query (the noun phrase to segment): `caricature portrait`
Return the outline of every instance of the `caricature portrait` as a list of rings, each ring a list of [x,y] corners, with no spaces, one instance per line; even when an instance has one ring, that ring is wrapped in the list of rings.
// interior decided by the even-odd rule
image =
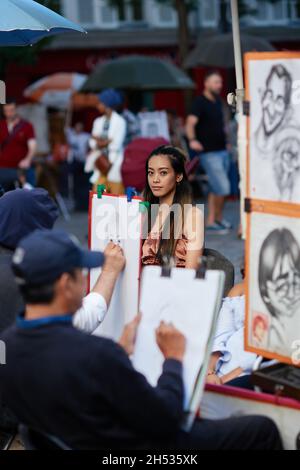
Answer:
[[[286,68],[280,64],[272,66],[265,83],[265,88],[262,90],[261,103],[262,118],[256,132],[256,145],[260,152],[262,157],[266,157],[269,152],[271,152],[274,146],[274,138],[277,132],[286,126],[291,117],[292,111],[291,107],[292,77]]]
[[[300,309],[300,247],[298,242],[290,230],[286,228],[278,228],[271,231],[265,239],[262,245],[259,255],[258,278],[260,294],[270,316],[270,325],[268,337],[268,349],[278,353],[288,355],[290,352],[291,345],[296,333],[297,321],[299,325]]]
[[[289,127],[280,132],[278,136],[278,143],[275,148],[274,154],[273,165],[274,174],[277,186],[280,194],[279,199],[286,201],[292,201],[295,185],[300,182],[299,180],[300,170],[300,134],[299,129],[293,127]]]
[[[295,83],[300,75],[300,58],[281,58],[277,56],[273,58],[262,60],[256,59],[250,60],[248,89],[250,103],[249,138],[250,136],[249,149],[250,153],[249,180],[250,197],[259,199],[288,202],[300,202],[300,106],[296,102]]]

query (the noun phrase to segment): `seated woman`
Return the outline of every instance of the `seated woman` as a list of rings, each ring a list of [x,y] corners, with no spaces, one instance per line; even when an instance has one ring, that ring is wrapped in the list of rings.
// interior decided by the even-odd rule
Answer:
[[[204,233],[203,212],[192,204],[191,190],[185,170],[186,156],[180,149],[170,146],[161,146],[151,153],[146,164],[146,185],[144,193],[144,200],[150,203],[147,220],[144,229],[144,241],[142,253],[142,265],[161,265],[173,258],[177,267],[189,268],[194,269],[198,267],[203,248]]]
[[[222,385],[223,384],[253,389],[248,379],[257,356],[256,354],[244,351],[245,302],[245,289],[244,282],[237,285],[230,291],[229,296],[225,298],[220,312],[209,366],[207,376],[207,383]]]

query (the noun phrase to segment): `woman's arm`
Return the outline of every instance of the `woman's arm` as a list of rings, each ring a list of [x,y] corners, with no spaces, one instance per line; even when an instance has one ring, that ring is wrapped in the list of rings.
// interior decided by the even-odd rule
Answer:
[[[222,353],[218,351],[212,353],[210,358],[206,379],[206,383],[208,383],[216,385],[221,385],[222,383],[221,379],[216,374],[216,367],[219,360],[222,355]]]
[[[207,373],[210,374],[215,372],[217,363],[222,355],[223,354],[219,351],[215,351],[217,352],[212,353],[210,359]]]
[[[245,285],[244,281],[240,283],[235,285],[230,291],[228,295],[228,297],[239,297],[245,295]]]
[[[199,261],[201,257],[203,252],[204,234],[204,220],[202,211],[196,207],[192,207],[188,212],[186,218],[184,231],[188,241],[187,244],[186,263],[185,268],[196,269],[199,267]]]
[[[221,377],[221,380],[223,384],[224,384],[239,377],[244,371],[241,367],[239,367],[235,369]]]

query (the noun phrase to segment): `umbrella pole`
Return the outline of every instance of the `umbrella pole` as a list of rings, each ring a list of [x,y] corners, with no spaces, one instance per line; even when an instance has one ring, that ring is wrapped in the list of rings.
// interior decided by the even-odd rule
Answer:
[[[238,152],[240,181],[240,211],[242,234],[242,238],[245,239],[246,233],[246,216],[244,210],[244,200],[246,196],[246,165],[247,141],[246,118],[243,113],[243,103],[245,96],[243,73],[242,54],[241,50],[240,27],[239,23],[238,2],[237,0],[231,0],[232,29],[233,35],[233,41],[235,65],[236,80],[237,86],[235,99],[238,119]]]

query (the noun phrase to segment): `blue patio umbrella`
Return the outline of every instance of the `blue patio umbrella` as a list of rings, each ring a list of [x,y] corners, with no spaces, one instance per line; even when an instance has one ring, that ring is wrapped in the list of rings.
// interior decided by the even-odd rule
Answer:
[[[32,0],[0,0],[0,46],[24,46],[33,44],[42,39],[49,36],[67,32],[77,31],[81,33],[85,32],[83,28],[40,4]]]

